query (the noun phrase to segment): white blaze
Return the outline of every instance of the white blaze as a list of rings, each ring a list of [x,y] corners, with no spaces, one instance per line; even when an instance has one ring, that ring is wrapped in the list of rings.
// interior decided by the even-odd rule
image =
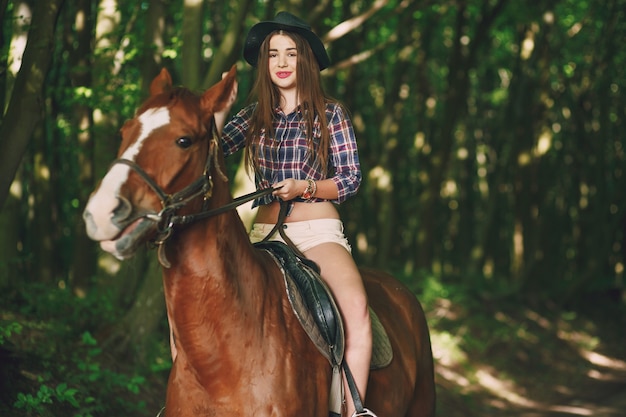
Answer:
[[[88,234],[92,239],[100,241],[114,238],[119,233],[120,228],[111,222],[113,212],[118,206],[118,198],[122,186],[126,181],[130,172],[130,167],[122,164],[114,164],[103,179],[96,193],[90,197],[84,213],[89,215],[90,219],[87,223]],[[139,137],[120,157],[134,162],[145,141],[155,130],[169,123],[170,119],[168,108],[163,107],[147,110],[138,117],[141,126]]]

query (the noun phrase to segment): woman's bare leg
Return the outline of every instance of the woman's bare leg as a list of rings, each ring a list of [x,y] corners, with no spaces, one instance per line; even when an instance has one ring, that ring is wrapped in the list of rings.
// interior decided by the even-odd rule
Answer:
[[[350,253],[341,245],[334,243],[323,243],[305,252],[305,256],[317,263],[320,267],[322,277],[331,290],[344,320],[346,342],[345,359],[348,364],[353,376],[362,401],[365,400],[372,350],[372,341],[371,326],[367,298],[361,275]],[[346,397],[347,413],[348,417],[354,413],[355,409],[347,383],[344,378]]]

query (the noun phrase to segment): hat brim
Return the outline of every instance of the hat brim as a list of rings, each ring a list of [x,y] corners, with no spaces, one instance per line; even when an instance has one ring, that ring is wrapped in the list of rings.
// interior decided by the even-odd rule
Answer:
[[[245,41],[243,55],[245,60],[253,67],[257,66],[260,47],[267,36],[271,33],[277,30],[284,30],[290,32],[294,32],[299,34],[305,38],[309,44],[321,70],[328,68],[331,63],[323,43],[320,38],[311,31],[306,29],[270,21],[257,23],[251,28]]]

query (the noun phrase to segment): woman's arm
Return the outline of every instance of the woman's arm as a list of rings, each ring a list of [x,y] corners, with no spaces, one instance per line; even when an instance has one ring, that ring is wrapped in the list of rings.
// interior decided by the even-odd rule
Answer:
[[[334,172],[333,177],[329,178],[335,185],[337,191],[337,195],[333,200],[339,204],[355,194],[359,189],[362,177],[357,145],[356,139],[351,121],[340,105],[336,104],[328,125],[330,136],[330,158]],[[331,185],[323,184],[324,189],[329,189]]]

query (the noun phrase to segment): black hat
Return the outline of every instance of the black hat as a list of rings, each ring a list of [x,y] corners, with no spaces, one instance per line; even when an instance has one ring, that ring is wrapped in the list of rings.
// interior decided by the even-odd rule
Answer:
[[[297,17],[287,12],[283,11],[278,13],[272,21],[265,21],[255,24],[249,31],[245,42],[243,55],[246,61],[255,68],[258,60],[260,45],[269,34],[276,30],[283,30],[300,34],[307,40],[318,62],[321,71],[330,65],[330,60],[328,56],[323,43],[319,37],[312,31],[310,26],[305,22]]]

